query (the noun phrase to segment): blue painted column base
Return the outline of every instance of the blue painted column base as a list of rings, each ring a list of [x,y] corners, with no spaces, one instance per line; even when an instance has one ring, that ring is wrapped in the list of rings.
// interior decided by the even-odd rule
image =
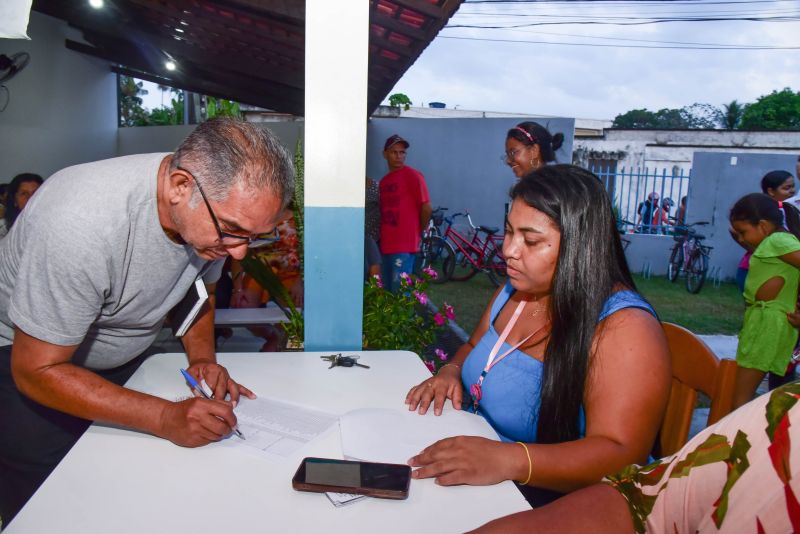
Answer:
[[[364,208],[324,207],[306,207],[304,217],[304,284],[305,288],[304,307],[305,351],[358,350],[362,349],[362,328],[364,273]]]

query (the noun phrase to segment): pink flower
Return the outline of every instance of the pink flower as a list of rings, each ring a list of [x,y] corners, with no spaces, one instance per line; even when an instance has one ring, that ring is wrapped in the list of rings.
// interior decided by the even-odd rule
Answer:
[[[424,273],[428,275],[433,279],[436,280],[438,277],[436,271],[429,266],[426,266],[423,270]]]
[[[436,313],[433,318],[434,323],[438,326],[442,327],[445,323],[445,320],[441,313]]]
[[[436,350],[435,348],[434,354],[442,361],[446,361],[448,357],[447,353],[445,352],[441,349],[437,348]]]
[[[419,302],[419,303],[423,305],[427,304],[428,300],[428,296],[424,293],[418,292],[419,291],[414,291],[413,293],[415,297]]]
[[[384,286],[382,282],[381,278],[382,277],[378,274],[373,275],[376,285],[379,288],[383,288]]]
[[[432,373],[435,372],[435,365],[432,361],[426,360],[424,362],[426,366]]]
[[[445,314],[448,320],[453,321],[455,318],[454,308],[450,305],[446,303],[444,303],[443,308],[444,306]]]

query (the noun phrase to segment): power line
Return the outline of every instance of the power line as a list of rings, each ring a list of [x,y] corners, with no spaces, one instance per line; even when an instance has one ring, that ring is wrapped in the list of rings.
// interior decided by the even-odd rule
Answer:
[[[680,0],[651,0],[647,1],[631,0],[466,0],[463,5],[484,4],[493,4],[497,5],[504,4],[514,5],[535,4],[573,4],[577,3],[596,4],[634,4],[642,6],[652,6],[665,4],[670,5],[730,5],[753,4],[794,2],[797,0],[752,0],[730,1]]]
[[[738,10],[690,11],[681,11],[671,10],[661,13],[646,12],[648,18],[654,18],[665,14],[671,16],[691,16],[701,13],[706,16],[747,16],[770,15],[796,15],[800,14],[800,10],[796,9],[763,9],[759,10]],[[516,12],[496,12],[484,11],[464,12],[460,11],[456,13],[455,18],[500,17],[515,18],[524,17],[555,16],[570,17],[570,15],[554,15],[546,13]],[[644,16],[644,12],[637,12],[629,13],[621,12],[614,10],[615,17],[607,16],[602,16],[598,18],[611,18]],[[571,17],[590,17],[593,15],[587,14],[582,15],[574,15]]]
[[[528,34],[547,35],[562,37],[570,37],[591,39],[649,43],[666,44],[706,46],[710,47],[712,46],[736,49],[735,48],[742,45],[735,44],[715,43],[690,42],[682,41],[657,40],[614,37],[591,35],[586,35],[555,32],[534,31],[516,30],[512,29],[508,31],[511,31]],[[774,45],[748,45],[753,46],[770,47]]]
[[[490,38],[464,37],[440,35],[436,38],[447,39],[476,41],[497,42],[519,43],[528,44],[544,44],[564,46],[580,46],[616,48],[668,49],[703,50],[799,50],[800,46],[791,46],[787,47],[777,46],[745,45],[723,45],[701,46],[678,46],[668,45],[662,46],[640,45],[625,45],[594,43],[583,43],[559,42],[532,40],[521,40]]]

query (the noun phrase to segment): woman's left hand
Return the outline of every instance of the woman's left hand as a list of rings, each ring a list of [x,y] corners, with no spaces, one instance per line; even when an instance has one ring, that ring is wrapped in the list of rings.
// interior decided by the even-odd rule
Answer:
[[[211,390],[215,399],[225,400],[227,395],[230,394],[230,400],[234,406],[237,404],[241,394],[252,399],[256,398],[255,394],[246,387],[239,384],[230,377],[226,368],[216,363],[210,362],[202,361],[193,364],[188,367],[187,371],[199,381],[204,379]]]
[[[490,485],[514,478],[514,461],[517,457],[511,446],[520,448],[519,444],[499,442],[480,437],[468,436],[459,436],[441,440],[428,447],[408,461],[409,466],[420,468],[412,472],[413,479],[435,478],[435,483],[441,485],[456,485],[460,484],[477,485]]]

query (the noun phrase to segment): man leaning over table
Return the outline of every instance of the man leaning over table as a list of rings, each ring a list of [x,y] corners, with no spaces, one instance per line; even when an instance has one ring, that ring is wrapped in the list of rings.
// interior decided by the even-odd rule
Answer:
[[[53,175],[42,186],[0,246],[0,516],[7,525],[93,420],[137,429],[192,448],[228,436],[236,422],[233,407],[241,395],[254,396],[250,390],[234,381],[216,361],[213,336],[213,300],[182,339],[188,358],[188,371],[198,379],[205,378],[218,400],[193,399],[172,402],[120,387],[140,363],[134,360],[152,344],[168,312],[201,276],[207,284],[215,282],[227,255],[240,260],[263,234],[271,233],[293,190],[293,168],[289,155],[273,134],[240,121],[222,118],[201,124],[174,153],[133,155],[70,167]]]

